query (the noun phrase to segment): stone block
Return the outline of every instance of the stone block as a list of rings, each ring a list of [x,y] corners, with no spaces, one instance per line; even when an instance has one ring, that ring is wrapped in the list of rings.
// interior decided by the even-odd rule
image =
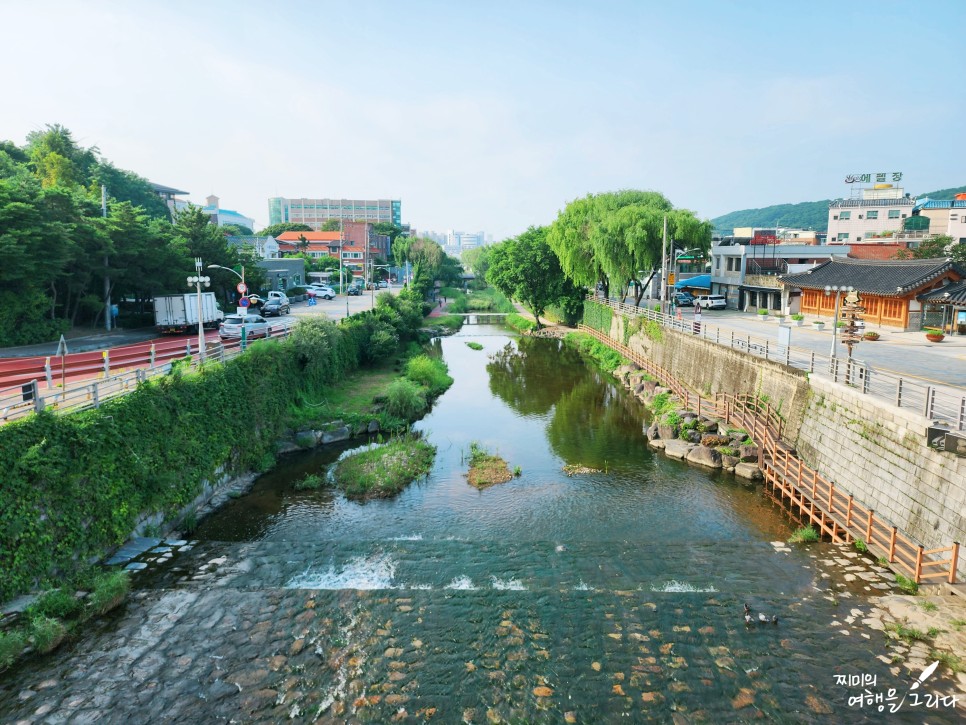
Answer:
[[[679,432],[679,428],[675,425],[671,426],[671,425],[658,424],[658,433],[660,438],[666,440],[677,439]]]
[[[740,459],[735,456],[727,455],[722,453],[721,462],[722,467],[726,470],[734,470],[736,465],[740,462]]]
[[[347,440],[351,437],[351,429],[347,426],[341,426],[343,427],[322,433],[322,444],[327,444]]]
[[[739,457],[742,462],[757,462],[759,457],[759,450],[758,445],[744,444],[739,447]]]

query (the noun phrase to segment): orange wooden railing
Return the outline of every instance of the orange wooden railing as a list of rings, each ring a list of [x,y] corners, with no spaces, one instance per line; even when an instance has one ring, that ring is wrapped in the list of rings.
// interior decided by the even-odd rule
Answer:
[[[893,525],[855,499],[853,495],[807,466],[782,439],[784,421],[772,406],[753,395],[716,394],[713,400],[689,390],[665,369],[643,356],[595,329],[580,324],[578,329],[614,349],[673,392],[684,408],[702,415],[713,415],[747,431],[759,449],[759,463],[767,490],[783,507],[805,519],[823,535],[836,542],[850,543],[860,538],[872,553],[880,556],[918,584],[941,578],[955,584],[960,543],[928,550],[902,533]]]

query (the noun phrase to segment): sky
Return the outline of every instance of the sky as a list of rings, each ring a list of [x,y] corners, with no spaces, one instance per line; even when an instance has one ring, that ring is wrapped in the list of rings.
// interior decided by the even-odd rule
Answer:
[[[960,0],[852,2],[652,1],[413,0],[333,2],[26,2],[0,0],[5,39],[0,46],[0,137],[23,146],[28,133],[61,123],[83,147],[96,146],[111,163],[158,183],[185,190],[195,204],[216,193],[224,207],[256,219],[256,230],[267,225],[269,197],[400,198],[403,220],[420,230],[484,231],[499,240],[553,221],[570,200],[591,194],[629,188],[661,190],[673,203],[708,219],[738,209],[848,196],[847,173],[902,172],[904,188],[913,194],[966,184],[963,147],[966,2]]]

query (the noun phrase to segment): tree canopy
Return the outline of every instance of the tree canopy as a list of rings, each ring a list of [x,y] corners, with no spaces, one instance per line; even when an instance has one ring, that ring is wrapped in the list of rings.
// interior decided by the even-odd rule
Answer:
[[[267,236],[276,237],[287,231],[305,232],[309,231],[313,231],[312,227],[301,223],[284,222],[271,225],[259,231],[256,235],[262,237]]]
[[[693,211],[675,208],[660,192],[650,191],[624,190],[587,196],[569,203],[552,224],[547,235],[547,242],[558,257],[564,274],[577,286],[592,287],[600,282],[607,290],[611,284],[623,289],[633,282],[635,289],[635,303],[639,305],[646,285],[641,278],[644,273],[658,269],[661,263],[665,219],[670,249],[694,248],[706,252],[710,247],[713,228],[710,222],[699,220]]]
[[[529,308],[536,318],[537,326],[541,326],[540,317],[550,305],[557,303],[565,293],[564,286],[565,280],[560,261],[547,241],[548,231],[546,227],[532,227],[515,238],[508,239],[492,247],[489,255],[490,263],[487,273],[488,281],[509,298],[517,300]]]

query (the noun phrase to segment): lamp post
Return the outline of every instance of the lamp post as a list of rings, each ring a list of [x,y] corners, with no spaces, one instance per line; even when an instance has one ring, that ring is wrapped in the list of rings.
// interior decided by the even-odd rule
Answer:
[[[239,285],[238,290],[241,295],[241,298],[247,300],[248,296],[248,291],[244,275],[245,269],[242,265],[240,274],[232,268],[227,267],[215,264],[211,264],[206,267],[208,269],[222,269],[230,272],[240,279],[241,284]],[[243,308],[241,312],[236,309],[237,314],[245,314],[247,311],[247,304],[238,306]]]
[[[196,275],[187,277],[187,282],[189,287],[195,285],[197,292],[197,323],[198,335],[199,357],[202,363],[205,359],[205,345],[203,319],[202,290],[202,284],[205,288],[210,286],[210,278],[206,276],[201,276],[202,266],[202,258],[195,258],[195,263]]]
[[[837,341],[837,333],[840,305],[841,293],[846,291],[851,292],[855,290],[852,286],[842,285],[825,285],[825,295],[830,296],[832,292],[835,292],[835,308],[833,320],[832,339],[830,353],[830,358],[834,359],[837,355],[836,345]]]

